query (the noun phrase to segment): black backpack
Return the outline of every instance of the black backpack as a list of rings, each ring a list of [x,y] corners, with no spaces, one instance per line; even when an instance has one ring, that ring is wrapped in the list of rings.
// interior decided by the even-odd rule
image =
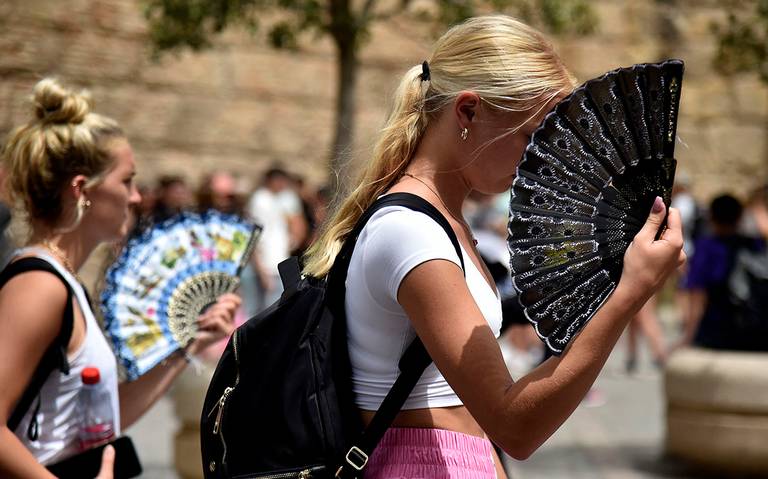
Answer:
[[[733,347],[743,350],[762,351],[768,351],[768,251],[756,251],[741,247],[737,252],[732,270],[728,278],[728,291],[735,336]]]
[[[309,277],[301,278],[297,261],[289,260],[280,264],[285,291],[279,301],[237,329],[230,340],[219,362],[206,395],[201,421],[201,444],[205,478],[347,478],[360,477],[370,455],[400,409],[431,359],[418,337],[410,344],[399,363],[400,375],[369,425],[363,430],[352,389],[344,305],[346,275],[357,237],[372,214],[384,206],[400,205],[426,214],[443,226],[464,265],[457,238],[445,218],[431,205],[417,196],[406,193],[393,193],[380,198],[365,211],[340,250],[326,281]]]

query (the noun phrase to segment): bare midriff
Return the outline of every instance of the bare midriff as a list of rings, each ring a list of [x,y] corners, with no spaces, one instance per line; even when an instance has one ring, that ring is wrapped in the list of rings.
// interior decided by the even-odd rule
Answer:
[[[400,411],[396,417],[392,425],[393,427],[412,428],[431,428],[442,429],[471,435],[479,437],[485,437],[484,432],[469,412],[464,406],[457,406],[453,407],[433,408],[406,410]],[[370,411],[360,410],[364,424],[368,424],[372,419],[375,413],[374,411]]]

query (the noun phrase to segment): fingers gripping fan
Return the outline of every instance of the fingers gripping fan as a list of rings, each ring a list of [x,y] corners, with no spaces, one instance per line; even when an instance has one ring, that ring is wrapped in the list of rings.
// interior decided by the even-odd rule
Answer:
[[[559,103],[533,135],[520,164],[512,187],[508,241],[513,282],[526,315],[553,354],[560,354],[571,340],[592,317],[616,287],[622,271],[624,252],[645,221],[657,195],[669,205],[675,169],[674,148],[683,69],[682,61],[671,60],[658,64],[642,64],[613,71],[586,83]]]
[[[148,371],[175,351],[189,344],[196,334],[198,316],[222,294],[234,291],[239,283],[238,274],[250,255],[261,228],[236,216],[224,215],[213,210],[203,214],[183,213],[156,225],[129,241],[120,256],[107,273],[105,286],[101,298],[105,330],[112,343],[128,380],[134,380]]]

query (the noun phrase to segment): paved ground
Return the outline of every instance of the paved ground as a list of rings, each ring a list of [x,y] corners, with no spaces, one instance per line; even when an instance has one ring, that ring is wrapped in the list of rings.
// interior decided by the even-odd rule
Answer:
[[[681,478],[694,477],[682,465],[663,458],[664,411],[662,375],[646,362],[641,362],[639,371],[630,377],[623,372],[622,350],[615,351],[609,363],[596,382],[596,392],[593,406],[585,401],[553,437],[526,461],[518,462],[508,457],[507,468],[514,479],[541,479],[545,478],[572,479],[618,479]]]
[[[581,406],[559,431],[526,462],[518,462],[508,458],[506,465],[513,479],[642,479],[659,478],[664,479],[715,478],[699,472],[690,470],[683,464],[663,457],[663,423],[662,378],[660,373],[652,368],[647,358],[641,362],[638,373],[629,377],[623,371],[623,349],[621,343],[595,385],[606,403],[596,407]],[[142,477],[149,479],[173,479],[177,477],[172,468],[173,457],[172,437],[176,424],[168,399],[164,399],[136,425],[128,431],[137,444],[146,472]]]

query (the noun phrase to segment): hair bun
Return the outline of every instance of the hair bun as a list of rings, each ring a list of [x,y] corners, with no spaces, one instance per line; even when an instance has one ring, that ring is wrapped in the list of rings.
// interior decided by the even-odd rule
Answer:
[[[33,99],[36,117],[46,123],[70,124],[78,124],[83,122],[86,116],[90,111],[90,95],[85,91],[77,93],[61,85],[55,78],[45,78],[36,84],[33,91],[34,95]]]

